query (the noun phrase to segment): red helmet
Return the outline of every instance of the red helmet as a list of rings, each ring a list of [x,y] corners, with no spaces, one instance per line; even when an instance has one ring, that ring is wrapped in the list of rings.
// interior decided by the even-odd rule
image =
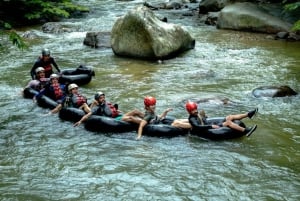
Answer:
[[[155,98],[151,96],[148,96],[144,98],[144,105],[148,107],[149,106],[155,105],[156,103],[156,99]]]
[[[191,102],[189,100],[186,104],[186,109],[189,113],[196,109],[197,109],[197,104],[195,102]]]

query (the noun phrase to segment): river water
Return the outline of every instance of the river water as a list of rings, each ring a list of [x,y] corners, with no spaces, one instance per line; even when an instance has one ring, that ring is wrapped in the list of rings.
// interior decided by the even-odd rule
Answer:
[[[71,19],[61,23],[72,27],[77,31],[57,34],[42,32],[40,26],[28,27],[18,32],[31,31],[38,35],[38,39],[30,40],[30,49],[23,51],[11,47],[0,53],[0,99],[1,122],[0,131],[0,201],[18,200],[142,200],[300,200],[300,96],[279,98],[254,98],[250,93],[255,87],[267,85],[288,85],[300,92],[300,43],[270,40],[266,35],[222,30],[201,24],[196,16],[184,17],[175,12],[166,11],[159,13],[168,16],[169,22],[180,24],[187,29],[196,40],[195,48],[173,59],[159,63],[116,57],[110,49],[94,49],[83,45],[83,40],[87,31],[110,31],[116,19],[143,1],[88,0],[83,2],[91,8],[91,13],[82,18]],[[91,100],[96,91],[103,90],[110,101],[119,103],[121,110],[128,111],[135,108],[143,110],[143,96],[150,95],[157,97],[157,113],[161,112],[168,107],[175,108],[170,114],[178,118],[187,118],[183,105],[184,100],[198,98],[229,98],[231,103],[225,106],[216,100],[201,104],[209,116],[224,116],[228,114],[244,112],[255,107],[259,107],[259,113],[253,120],[245,119],[246,125],[258,124],[257,131],[250,137],[218,142],[208,141],[190,136],[167,139],[144,137],[139,141],[135,141],[136,133],[112,134],[86,132],[83,126],[73,128],[72,123],[60,120],[57,115],[43,116],[48,110],[37,107],[31,100],[21,98],[20,92],[30,79],[29,70],[43,47],[49,48],[61,69],[77,67],[81,63],[95,68],[96,76],[88,85],[80,87],[81,92]]]

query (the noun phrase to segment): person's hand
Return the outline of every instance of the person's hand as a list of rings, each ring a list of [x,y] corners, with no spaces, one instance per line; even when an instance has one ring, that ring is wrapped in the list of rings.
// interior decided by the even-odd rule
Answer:
[[[33,102],[36,103],[37,101],[35,95],[33,98]]]
[[[75,127],[80,125],[82,123],[79,121],[75,123],[74,124],[73,126]]]
[[[212,128],[216,129],[219,128],[221,128],[217,125],[212,125]]]
[[[173,108],[168,108],[167,107],[166,112],[169,112],[173,110]]]
[[[42,116],[47,116],[52,115],[52,112],[51,111],[47,113]]]

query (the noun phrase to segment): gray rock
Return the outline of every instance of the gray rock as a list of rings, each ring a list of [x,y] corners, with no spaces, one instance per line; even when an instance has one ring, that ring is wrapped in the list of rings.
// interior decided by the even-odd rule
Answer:
[[[252,3],[246,2],[244,3],[237,3],[224,7],[221,11],[218,20],[217,24],[217,28],[224,29],[232,29],[237,30],[248,31],[268,33],[276,34],[278,32],[283,31],[287,31],[291,28],[291,24],[284,21],[279,18],[269,14],[264,10],[258,7],[259,6]]]
[[[115,55],[124,56],[145,59],[149,59],[153,60],[171,58],[184,51],[194,48],[195,44],[195,39],[184,29],[181,26],[161,21],[150,9],[144,6],[140,6],[128,12],[125,16],[119,18],[115,23],[112,29],[111,36],[111,46]]]

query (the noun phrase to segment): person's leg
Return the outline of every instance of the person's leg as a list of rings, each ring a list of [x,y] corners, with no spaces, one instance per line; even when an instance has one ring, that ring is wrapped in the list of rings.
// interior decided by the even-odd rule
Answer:
[[[124,116],[136,116],[142,118],[144,117],[144,113],[136,109],[133,110],[124,114]]]
[[[83,105],[79,107],[79,108],[84,110],[86,114],[87,113],[91,112],[91,110],[87,104],[85,102]]]
[[[189,124],[188,119],[175,119],[172,123],[171,125],[178,128],[191,129],[192,127],[190,123]]]
[[[134,110],[133,110],[129,112],[128,112],[123,115],[121,120],[123,121],[130,122],[138,124],[140,123],[144,116],[144,113],[136,109]]]
[[[226,122],[227,120],[231,121],[236,120],[240,120],[247,117],[251,119],[252,119],[253,116],[258,112],[258,108],[256,108],[253,110],[243,114],[239,114],[231,115],[226,116]]]
[[[241,132],[244,132],[245,130],[245,128],[240,126],[237,124],[228,119],[227,118],[225,122],[223,122],[223,126],[226,126],[231,128],[235,130],[237,130]]]
[[[248,138],[256,129],[257,127],[257,125],[252,126],[254,127],[248,127],[246,128],[242,127],[235,123],[229,120],[225,120],[227,121],[223,122],[223,126],[226,126],[239,131],[242,132],[244,132]]]
[[[248,113],[243,113],[245,114],[237,114],[225,116],[227,117],[225,118],[227,122],[228,121],[240,120],[247,117],[248,117]]]
[[[134,116],[129,116],[123,115],[121,119],[123,121],[134,123],[139,124],[142,120],[142,118]]]

